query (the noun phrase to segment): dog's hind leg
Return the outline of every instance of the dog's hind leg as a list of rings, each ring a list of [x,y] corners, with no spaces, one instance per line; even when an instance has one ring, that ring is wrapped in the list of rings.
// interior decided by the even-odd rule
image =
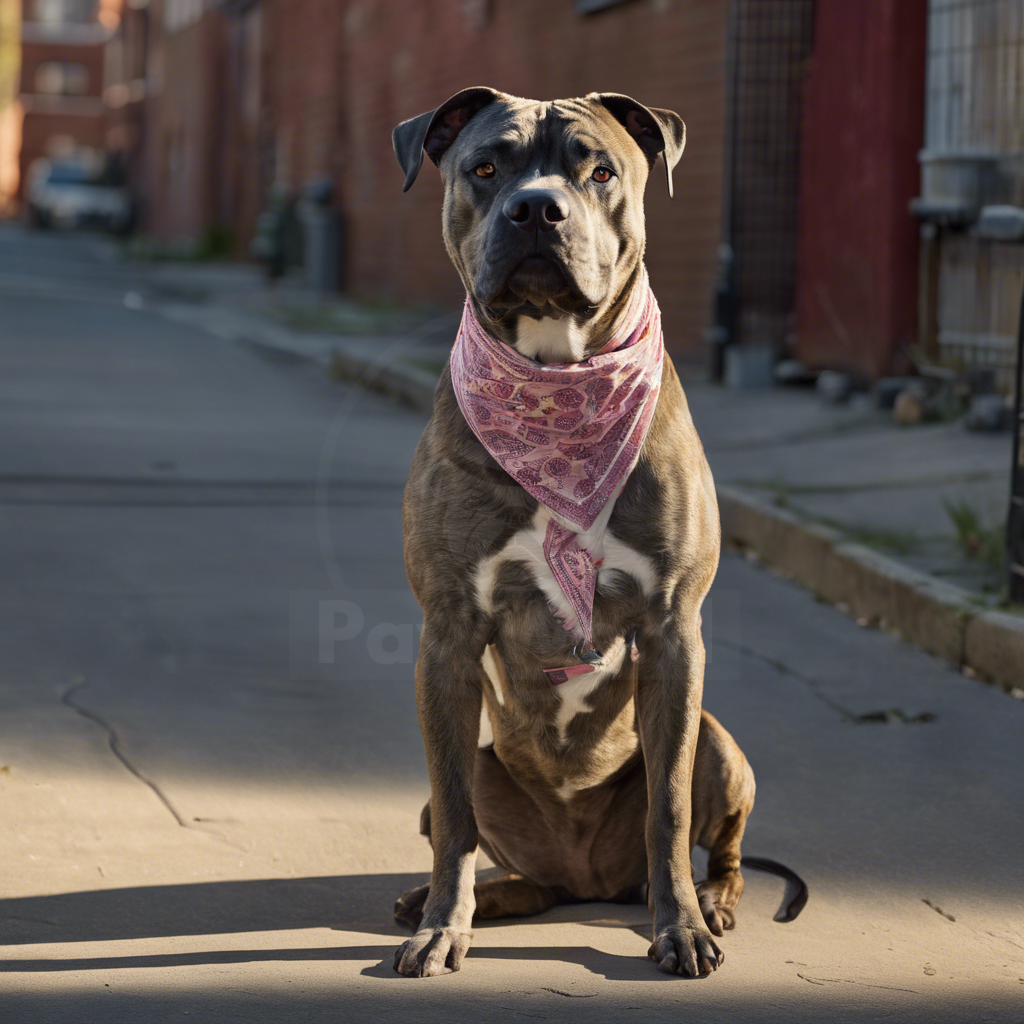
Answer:
[[[475,920],[534,915],[552,907],[561,900],[552,889],[536,884],[520,874],[511,871],[507,874],[496,878],[475,882],[474,889],[476,908],[474,914]],[[419,926],[424,905],[429,893],[429,883],[404,892],[395,902],[394,915],[396,922],[416,931]],[[420,831],[430,842],[431,838],[430,805],[428,801],[421,812]],[[481,847],[496,863],[500,863],[498,856],[482,836],[480,842]]]
[[[560,901],[553,890],[536,884],[522,876],[511,873],[497,878],[477,882],[474,887],[476,906],[474,921],[507,917],[529,916],[541,913]],[[403,893],[396,902],[394,912],[396,922],[416,931],[419,925],[429,889],[428,883]]]
[[[741,872],[741,843],[747,818],[754,804],[755,787],[753,773],[743,754],[731,736],[706,710],[702,715],[695,760],[693,791],[693,816],[690,846],[698,845],[709,851],[707,878],[695,887],[704,918],[712,933],[719,936],[735,925],[734,911],[745,886]]]
[[[477,904],[475,918],[483,920],[506,917],[529,916],[541,913],[558,903],[559,899],[552,889],[539,885],[520,875],[512,873],[477,883],[474,888]]]

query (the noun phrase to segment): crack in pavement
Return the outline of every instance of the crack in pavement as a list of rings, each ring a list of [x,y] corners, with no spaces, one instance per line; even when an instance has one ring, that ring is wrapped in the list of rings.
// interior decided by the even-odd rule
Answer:
[[[130,774],[147,787],[157,798],[174,819],[178,826],[193,831],[203,832],[234,848],[243,850],[246,849],[221,834],[211,829],[198,829],[192,824],[185,820],[159,785],[134,765],[124,750],[117,732],[101,715],[76,701],[73,696],[89,684],[82,682],[69,687],[61,697],[61,702],[81,716],[103,729],[107,735],[109,748],[114,756]]]
[[[898,708],[860,713],[849,709],[821,691],[821,682],[811,677],[804,675],[783,661],[760,653],[742,644],[720,639],[713,640],[714,644],[759,661],[769,666],[784,676],[790,677],[804,684],[816,698],[838,714],[846,721],[856,724],[885,724],[897,721],[906,724],[925,724],[935,720],[935,716],[929,712],[909,716]]]
[[[771,667],[784,676],[793,678],[807,686],[813,695],[832,710],[839,714],[844,719],[850,721],[858,721],[860,716],[846,708],[825,694],[821,692],[819,681],[799,672],[781,660],[760,653],[745,645],[724,640],[719,638],[713,642],[742,655],[758,660]]]
[[[956,923],[956,918],[938,906],[928,898],[922,898],[922,902],[948,921]]]
[[[83,717],[97,725],[107,733],[109,749],[128,772],[149,788],[181,827],[188,828],[188,824],[161,789],[157,783],[150,779],[133,764],[122,748],[120,739],[116,731],[102,716],[78,703],[73,698],[75,693],[85,688],[88,683],[82,682],[74,685],[62,695],[61,702]]]
[[[860,981],[855,979],[833,978],[812,978],[797,971],[797,976],[811,984],[823,986],[827,983],[844,983],[856,985],[863,987],[916,994],[918,990],[913,990],[905,988],[873,984]]]

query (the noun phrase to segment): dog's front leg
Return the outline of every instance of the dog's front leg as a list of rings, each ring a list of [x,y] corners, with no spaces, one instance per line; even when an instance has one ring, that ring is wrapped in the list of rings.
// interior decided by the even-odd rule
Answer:
[[[693,977],[709,975],[724,959],[703,918],[693,883],[690,856],[692,777],[700,718],[705,654],[700,632],[700,610],[691,610],[685,614],[672,616],[665,628],[644,638],[636,694],[639,730],[647,774],[648,806],[646,833],[649,881],[649,905],[653,918],[653,942],[649,952],[661,970]]]
[[[425,977],[458,971],[472,940],[471,923],[475,908],[474,885],[478,836],[472,801],[474,766],[479,735],[482,696],[479,677],[479,662],[470,660],[467,642],[454,636],[450,623],[425,622],[416,669],[417,704],[431,783],[430,813],[433,865],[430,886],[419,930],[396,951],[394,969],[403,975]]]

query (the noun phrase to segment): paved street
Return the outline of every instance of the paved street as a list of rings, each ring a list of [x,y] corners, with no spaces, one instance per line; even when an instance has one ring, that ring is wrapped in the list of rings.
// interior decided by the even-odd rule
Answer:
[[[558,909],[526,921],[481,926],[460,974],[418,981],[392,974],[391,955],[402,935],[389,914],[396,894],[425,879],[431,856],[416,827],[427,787],[411,686],[418,612],[403,578],[399,502],[421,417],[328,380],[314,364],[219,338],[136,307],[146,271],[122,267],[99,240],[31,235],[0,228],[0,972],[0,1018],[5,1024],[200,1020],[252,1022],[417,1020],[760,1021],[1018,1021],[1024,1000],[1024,705],[880,633],[867,630],[793,586],[736,557],[725,557],[704,618],[710,661],[704,700],[745,749],[759,783],[744,850],[791,864],[810,884],[810,903],[794,924],[772,922],[784,896],[781,880],[751,872],[722,970],[700,983],[660,976],[646,957],[645,910],[601,904]]]

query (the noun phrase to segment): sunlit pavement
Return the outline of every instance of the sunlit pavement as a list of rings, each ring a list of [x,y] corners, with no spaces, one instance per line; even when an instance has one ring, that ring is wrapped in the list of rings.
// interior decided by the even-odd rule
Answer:
[[[701,984],[662,977],[645,958],[644,909],[592,904],[478,929],[473,950],[460,974],[418,982],[393,975],[390,957],[402,935],[389,916],[394,897],[429,871],[429,851],[416,826],[427,789],[411,684],[418,613],[402,574],[399,504],[402,483],[423,422],[413,414],[328,382],[311,363],[279,361],[133,308],[139,272],[119,265],[99,241],[0,232],[0,789],[0,1021],[220,1021],[577,1020],[1019,1021],[1024,998],[1024,705],[849,619],[746,562],[725,558],[704,619],[710,659],[704,702],[736,736],[758,775],[758,799],[744,849],[791,864],[810,884],[810,904],[794,924],[771,921],[784,896],[781,881],[751,872],[721,971]]]

